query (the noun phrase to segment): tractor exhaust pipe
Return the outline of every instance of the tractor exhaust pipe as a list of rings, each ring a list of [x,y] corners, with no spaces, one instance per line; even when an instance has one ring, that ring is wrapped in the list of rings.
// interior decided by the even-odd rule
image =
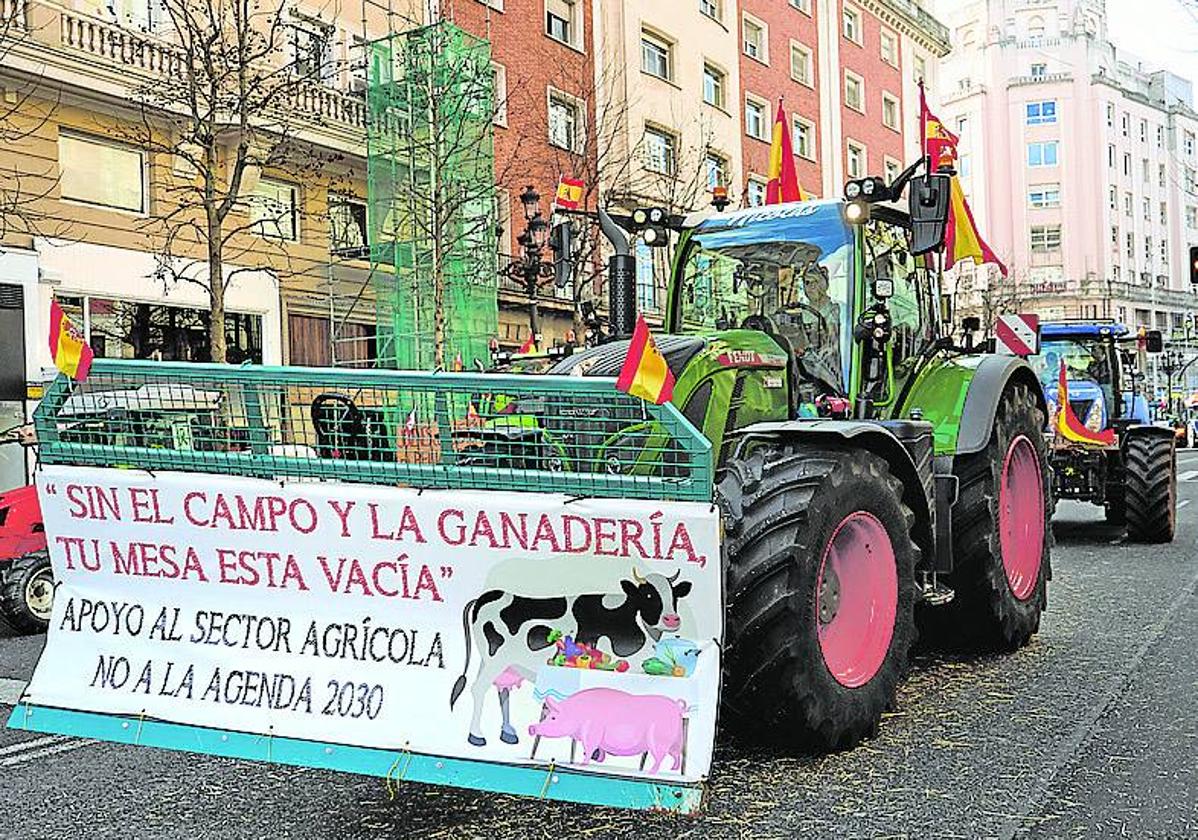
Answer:
[[[636,305],[636,259],[630,252],[628,236],[603,208],[598,209],[601,230],[616,251],[608,260],[609,318],[611,339],[630,336],[634,330],[637,316]]]

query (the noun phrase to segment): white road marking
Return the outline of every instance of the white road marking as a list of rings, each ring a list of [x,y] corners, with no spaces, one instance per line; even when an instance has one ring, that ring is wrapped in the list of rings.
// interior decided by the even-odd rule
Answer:
[[[1198,470],[1189,470],[1178,475],[1178,480],[1184,482],[1193,481],[1198,475]]]
[[[15,705],[20,699],[28,683],[24,680],[0,678],[0,705]]]
[[[6,758],[26,751],[33,750],[65,742],[67,739],[61,736],[46,736],[17,742],[0,748],[0,758]]]
[[[82,748],[95,743],[94,741],[74,739],[67,740],[63,738],[62,742],[41,749],[27,751],[10,757],[0,758],[0,767],[9,767],[34,761],[60,753]]]

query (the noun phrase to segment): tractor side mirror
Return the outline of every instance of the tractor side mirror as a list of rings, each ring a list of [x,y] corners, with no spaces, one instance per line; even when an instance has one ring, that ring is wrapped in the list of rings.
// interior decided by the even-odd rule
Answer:
[[[553,226],[550,235],[550,246],[554,254],[554,268],[555,284],[560,290],[571,286],[574,266],[574,230],[570,221],[563,221]]]
[[[912,238],[911,253],[916,256],[939,250],[944,246],[950,205],[951,182],[949,176],[942,174],[929,174],[913,178],[909,186],[909,210],[912,226]]]
[[[943,324],[951,326],[954,320],[954,302],[953,295],[948,293],[942,293],[939,298],[940,312],[940,319]]]
[[[1164,343],[1161,331],[1157,330],[1148,330],[1145,335],[1146,341],[1146,351],[1151,354],[1158,354],[1162,352],[1164,348]]]

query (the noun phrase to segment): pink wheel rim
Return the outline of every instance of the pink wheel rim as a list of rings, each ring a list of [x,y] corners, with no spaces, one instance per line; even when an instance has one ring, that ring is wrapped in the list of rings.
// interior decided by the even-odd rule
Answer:
[[[864,685],[875,676],[885,660],[893,636],[897,610],[898,588],[895,553],[889,534],[879,520],[869,512],[857,511],[845,517],[834,530],[821,559],[816,594],[816,616],[820,649],[826,666],[834,678],[843,686],[853,688]]]
[[[1040,460],[1034,446],[1026,436],[1021,435],[1011,442],[1003,463],[999,494],[999,519],[1000,543],[1003,565],[1010,589],[1015,598],[1022,601],[1030,598],[1037,584],[1042,557],[1045,528],[1043,481]]]

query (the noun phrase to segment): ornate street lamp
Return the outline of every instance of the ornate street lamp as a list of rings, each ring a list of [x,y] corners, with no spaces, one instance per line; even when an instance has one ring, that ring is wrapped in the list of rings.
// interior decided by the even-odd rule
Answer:
[[[525,229],[517,237],[517,243],[522,251],[521,255],[502,270],[501,274],[515,280],[523,281],[525,294],[529,297],[529,326],[536,344],[540,343],[540,327],[538,298],[541,279],[552,277],[554,273],[553,263],[542,261],[542,255],[550,237],[550,225],[543,217],[539,208],[540,194],[529,184],[519,196],[526,221]]]

